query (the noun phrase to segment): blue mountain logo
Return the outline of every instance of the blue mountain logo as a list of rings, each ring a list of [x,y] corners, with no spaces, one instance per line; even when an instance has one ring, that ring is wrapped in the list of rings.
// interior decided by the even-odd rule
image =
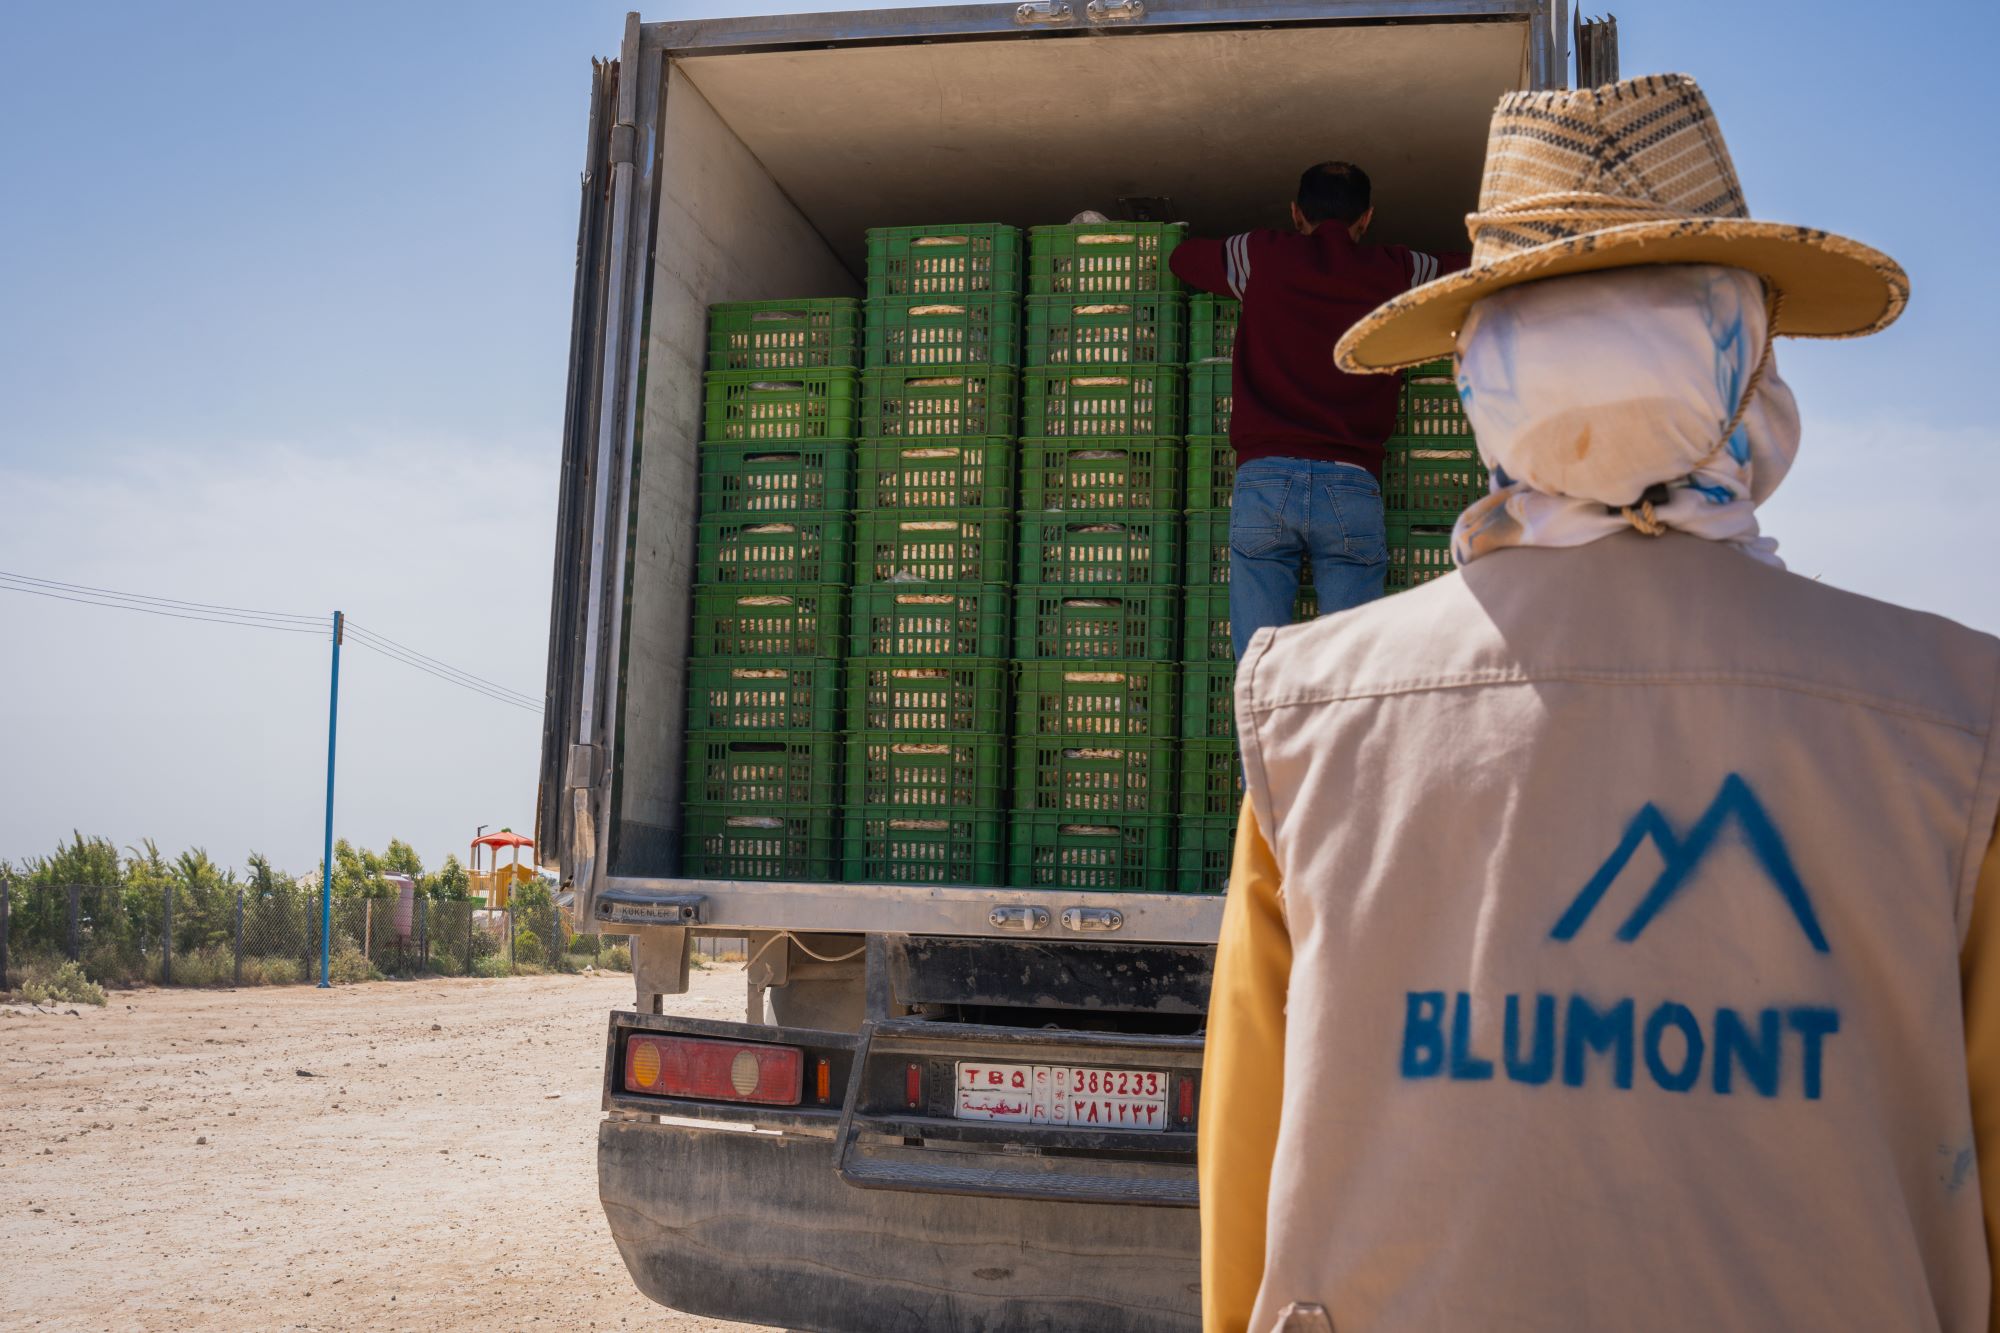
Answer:
[[[1618,846],[1571,903],[1550,932],[1553,939],[1564,941],[1574,939],[1643,843],[1651,840],[1665,864],[1657,880],[1615,934],[1619,942],[1635,942],[1650,924],[1688,886],[1727,828],[1739,827],[1750,850],[1817,952],[1831,951],[1778,828],[1746,780],[1734,772],[1724,780],[1714,802],[1683,837],[1654,803],[1647,803],[1630,822]]]

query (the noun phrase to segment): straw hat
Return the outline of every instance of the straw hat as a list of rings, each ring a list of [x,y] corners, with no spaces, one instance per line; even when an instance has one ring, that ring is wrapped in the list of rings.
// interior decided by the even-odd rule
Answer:
[[[1684,75],[1655,75],[1588,90],[1509,94],[1501,99],[1492,120],[1478,211],[1466,219],[1474,251],[1470,268],[1397,296],[1363,318],[1337,344],[1335,362],[1348,373],[1386,372],[1451,354],[1457,332],[1472,303],[1503,288],[1540,278],[1644,264],[1716,264],[1744,268],[1765,278],[1777,310],[1775,334],[1817,337],[1859,336],[1882,330],[1899,316],[1908,300],[1908,278],[1893,260],[1869,246],[1812,228],[1752,219],[1713,111],[1694,79]]]

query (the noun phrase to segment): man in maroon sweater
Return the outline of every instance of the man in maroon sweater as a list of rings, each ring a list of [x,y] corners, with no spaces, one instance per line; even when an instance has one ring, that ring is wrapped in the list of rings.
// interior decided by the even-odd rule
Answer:
[[[1343,610],[1381,596],[1388,561],[1380,481],[1385,442],[1395,425],[1401,377],[1345,374],[1333,366],[1333,347],[1350,327],[1385,299],[1467,265],[1469,254],[1432,255],[1399,246],[1364,246],[1360,242],[1372,218],[1371,183],[1359,166],[1327,161],[1304,172],[1291,211],[1296,233],[1260,229],[1221,240],[1187,239],[1171,253],[1171,268],[1189,286],[1242,302],[1233,356],[1230,438],[1238,461],[1230,527],[1232,637],[1238,658],[1257,628],[1290,623],[1303,563],[1309,555],[1321,613]]]

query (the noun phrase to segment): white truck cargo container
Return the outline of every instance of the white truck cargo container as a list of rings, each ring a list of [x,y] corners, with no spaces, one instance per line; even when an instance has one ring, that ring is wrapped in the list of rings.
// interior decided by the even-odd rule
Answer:
[[[583,927],[634,933],[638,1010],[610,1016],[599,1152],[601,1198],[631,1276],[656,1301],[697,1314],[823,1330],[1191,1329],[1200,1326],[1194,1141],[1207,987],[1222,904],[1217,896],[885,885],[695,881],[679,877],[684,719],[706,314],[711,302],[860,294],[866,227],[932,223],[1064,221],[1080,210],[1191,223],[1197,235],[1279,224],[1300,169],[1330,156],[1363,163],[1376,184],[1375,239],[1462,249],[1493,103],[1505,91],[1565,85],[1571,21],[1566,0],[1031,0],[1021,3],[661,23],[629,16],[619,57],[596,68],[589,122],[563,459],[537,844],[574,894]],[[789,1104],[627,1092],[624,1065],[646,1042],[678,1036],[746,1043],[755,1058],[798,1062],[803,1092]],[[967,1074],[1008,1089],[1124,1073],[1110,1098],[1165,1127],[999,1120],[955,1091]],[[753,955],[744,1023],[664,1018],[660,998],[686,988],[690,937],[748,936]],[[1587,77],[1616,76],[1608,28],[1577,24]]]

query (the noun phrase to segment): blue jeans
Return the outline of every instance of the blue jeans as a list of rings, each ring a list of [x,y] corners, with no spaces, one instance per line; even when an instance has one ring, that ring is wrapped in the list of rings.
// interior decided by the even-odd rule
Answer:
[[[1384,513],[1379,483],[1364,469],[1343,464],[1268,456],[1241,463],[1236,472],[1230,522],[1230,615],[1234,652],[1240,661],[1251,637],[1260,627],[1290,625],[1304,561],[1309,557],[1320,615],[1348,609],[1381,597],[1388,563]]]

